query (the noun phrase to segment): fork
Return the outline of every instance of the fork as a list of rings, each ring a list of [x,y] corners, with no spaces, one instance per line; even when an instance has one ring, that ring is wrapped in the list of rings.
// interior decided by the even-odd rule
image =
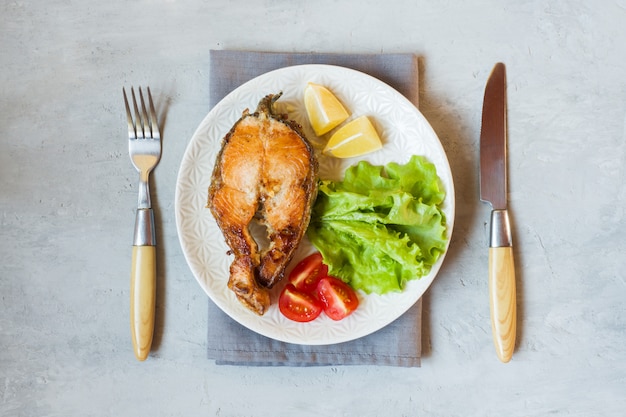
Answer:
[[[134,353],[137,359],[141,361],[145,360],[150,352],[154,329],[156,290],[156,240],[153,211],[151,205],[149,186],[149,174],[160,160],[161,152],[161,138],[155,111],[149,87],[147,93],[149,110],[147,110],[141,87],[138,88],[141,113],[139,110],[134,90],[131,86],[131,95],[135,118],[133,119],[124,87],[123,92],[128,124],[129,146],[129,152],[132,163],[139,173],[138,204],[136,215],[131,265],[130,318],[131,334]]]

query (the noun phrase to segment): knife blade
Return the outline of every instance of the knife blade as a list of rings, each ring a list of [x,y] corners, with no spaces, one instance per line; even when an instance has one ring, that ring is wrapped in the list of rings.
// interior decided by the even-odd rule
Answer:
[[[510,361],[515,347],[517,313],[515,276],[512,237],[507,202],[507,117],[506,72],[504,63],[497,63],[492,70],[485,88],[480,139],[480,200],[490,203],[492,208],[490,222],[489,255],[489,292],[492,333],[494,344],[498,358],[505,363]]]

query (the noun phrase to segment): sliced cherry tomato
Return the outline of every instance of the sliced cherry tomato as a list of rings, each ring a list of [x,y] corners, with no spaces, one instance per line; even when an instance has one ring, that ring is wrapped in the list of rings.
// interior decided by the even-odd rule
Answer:
[[[328,276],[321,279],[318,284],[317,291],[318,297],[324,305],[324,311],[332,320],[340,320],[351,314],[359,306],[359,300],[357,294],[349,285],[337,278]]]
[[[319,316],[323,310],[324,307],[322,303],[313,296],[296,289],[294,285],[289,283],[285,287],[282,291],[279,298],[279,309],[288,319],[299,322],[308,322],[313,320]]]
[[[320,279],[328,274],[328,266],[323,263],[322,253],[316,252],[305,258],[296,265],[288,277],[288,281],[295,286],[296,289],[306,293],[314,293]]]

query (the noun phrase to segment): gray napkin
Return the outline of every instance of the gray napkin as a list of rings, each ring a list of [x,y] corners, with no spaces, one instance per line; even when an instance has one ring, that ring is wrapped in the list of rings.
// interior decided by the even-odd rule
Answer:
[[[208,358],[215,360],[217,364],[260,366],[327,366],[350,365],[378,365],[412,367],[420,367],[421,345],[421,323],[422,303],[421,299],[403,315],[381,330],[356,340],[338,344],[315,346],[291,344],[271,339],[249,330],[226,315],[213,302],[209,301],[208,318]],[[373,76],[390,85],[418,105],[418,61],[414,54],[379,54],[375,55],[300,53],[279,53],[212,50],[210,53],[210,108],[214,106],[230,92],[252,78],[272,70],[288,66],[303,64],[332,64],[355,69]]]

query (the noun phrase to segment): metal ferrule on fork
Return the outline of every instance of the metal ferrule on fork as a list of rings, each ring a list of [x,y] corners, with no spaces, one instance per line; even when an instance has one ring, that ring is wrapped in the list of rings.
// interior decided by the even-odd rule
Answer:
[[[156,240],[153,209],[149,208],[139,208],[136,213],[135,229],[134,231],[133,246],[156,246]]]

